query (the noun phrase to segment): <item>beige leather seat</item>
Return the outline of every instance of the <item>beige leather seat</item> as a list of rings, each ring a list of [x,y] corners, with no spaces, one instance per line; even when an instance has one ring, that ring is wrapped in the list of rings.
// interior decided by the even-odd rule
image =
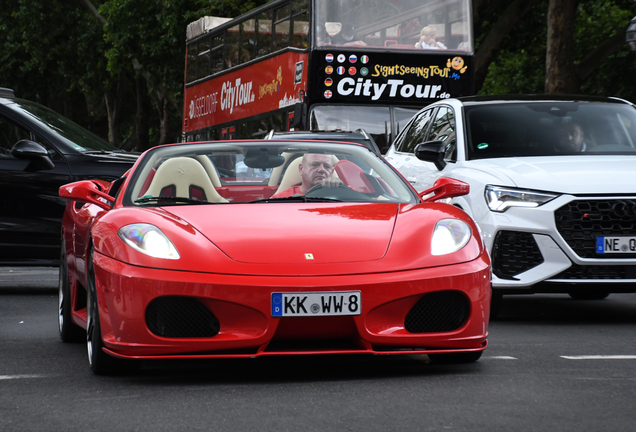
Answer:
[[[228,202],[225,198],[221,197],[215,189],[204,167],[196,160],[190,157],[178,157],[167,160],[159,166],[146,194],[156,197],[161,196],[171,196],[201,199],[211,202]]]
[[[216,169],[210,158],[204,155],[199,155],[194,158],[201,163],[209,177],[212,183],[215,188],[223,186],[222,185]]]

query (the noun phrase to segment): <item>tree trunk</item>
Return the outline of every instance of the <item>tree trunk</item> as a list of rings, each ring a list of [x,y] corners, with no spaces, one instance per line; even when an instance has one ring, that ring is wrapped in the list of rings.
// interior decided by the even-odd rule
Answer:
[[[575,14],[580,0],[549,0],[547,26],[548,30],[547,41],[545,93],[550,94],[577,94],[580,90],[581,82],[576,73],[574,62],[574,44]]]
[[[136,85],[137,103],[137,109],[135,129],[135,135],[136,149],[139,151],[144,151],[150,148],[149,129],[149,102],[148,91],[145,79],[141,77],[137,77],[135,80]]]
[[[541,0],[514,0],[508,7],[490,30],[486,37],[484,38],[475,54],[475,92],[479,91],[484,83],[488,70],[489,65],[495,57],[505,38],[507,38],[514,27],[531,8]]]

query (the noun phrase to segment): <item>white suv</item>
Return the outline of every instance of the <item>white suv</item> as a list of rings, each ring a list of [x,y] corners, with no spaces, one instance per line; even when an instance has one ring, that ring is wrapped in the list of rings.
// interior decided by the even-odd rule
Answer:
[[[467,182],[471,189],[468,195],[452,199],[452,203],[462,208],[478,223],[492,259],[494,308],[503,294],[544,292],[569,294],[576,299],[601,299],[613,292],[636,292],[636,107],[629,102],[613,98],[568,97],[550,96],[508,96],[449,99],[429,105],[414,116],[384,156],[419,192],[429,188],[439,177],[451,177]]]

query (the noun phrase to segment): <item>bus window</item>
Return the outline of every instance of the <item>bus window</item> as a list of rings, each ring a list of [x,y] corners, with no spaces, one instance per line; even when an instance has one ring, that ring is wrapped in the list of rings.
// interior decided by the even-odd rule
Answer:
[[[241,42],[241,54],[240,63],[244,63],[251,60],[253,57],[255,49],[255,40],[254,36],[255,24],[255,19],[250,19],[245,21],[242,25]]]
[[[320,105],[314,107],[310,114],[310,130],[347,130],[354,131],[358,129],[363,129],[374,138],[379,147],[388,140],[386,136],[390,131],[390,108],[387,106],[354,106]]]
[[[237,25],[227,30],[225,36],[225,56],[226,68],[230,68],[239,64],[239,41],[240,27],[241,26]]]
[[[198,46],[197,67],[197,79],[206,78],[210,73],[210,38],[205,38],[199,42]]]
[[[304,49],[309,47],[309,21],[308,4],[307,0],[292,0],[292,20],[293,24],[292,47]]]
[[[258,25],[258,33],[256,37],[256,58],[261,57],[266,55],[271,52],[271,45],[272,37],[271,39],[272,25],[272,10],[259,14],[257,19]]]
[[[417,44],[421,45],[424,27],[427,34],[434,32],[436,45],[424,45],[430,49],[446,48],[455,50],[472,51],[470,40],[471,29],[470,20],[470,2],[465,0],[456,0],[423,2],[419,0],[406,0],[386,2],[359,2],[335,0],[317,0],[317,37],[316,42],[317,46],[326,45],[365,46],[398,49],[415,49]],[[327,33],[325,38],[320,38],[322,29]]]
[[[196,80],[196,71],[197,49],[198,45],[196,43],[190,44],[187,49],[187,70],[186,72],[187,82],[191,82]]]
[[[290,8],[288,4],[287,6],[280,8],[275,11],[275,29],[273,43],[274,47],[274,51],[280,50],[289,46],[290,22],[289,16],[290,14]]]
[[[224,46],[224,42],[223,35],[216,35],[211,38],[210,68],[212,74],[222,71],[224,68],[224,54],[223,50]]]

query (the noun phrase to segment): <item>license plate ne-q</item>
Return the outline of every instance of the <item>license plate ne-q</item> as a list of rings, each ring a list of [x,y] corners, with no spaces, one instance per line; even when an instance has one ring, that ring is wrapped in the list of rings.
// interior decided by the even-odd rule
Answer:
[[[360,291],[344,291],[342,292],[302,292],[272,293],[271,298],[272,316],[276,316],[280,317],[291,316],[299,317],[304,316],[337,316],[360,315],[361,311],[361,296]]]
[[[623,236],[621,237],[597,237],[596,250],[597,253],[636,253],[636,237],[632,236]]]

